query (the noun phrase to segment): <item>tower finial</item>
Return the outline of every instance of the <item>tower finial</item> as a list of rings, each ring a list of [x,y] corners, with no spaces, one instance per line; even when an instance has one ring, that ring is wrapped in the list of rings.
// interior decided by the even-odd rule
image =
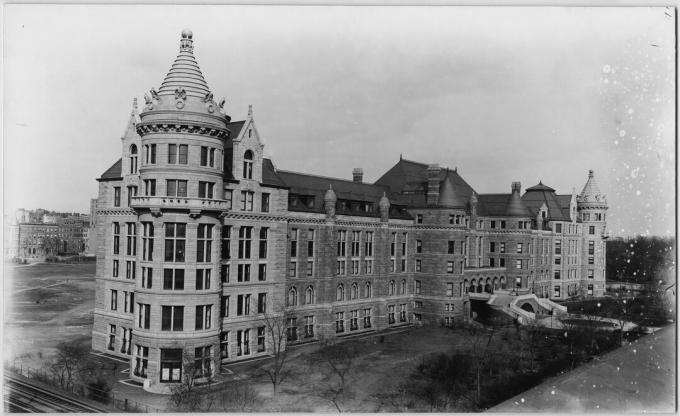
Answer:
[[[189,29],[185,29],[181,31],[180,52],[188,52],[192,53],[193,51],[193,34],[191,30]]]
[[[248,116],[251,117],[252,117],[253,113],[253,108],[252,104],[249,104],[248,109]]]
[[[590,169],[592,170],[589,170],[589,176],[587,177],[592,178],[594,177],[594,170]]]
[[[133,98],[132,113],[130,114],[135,115],[138,111],[138,105],[137,98],[135,97]]]

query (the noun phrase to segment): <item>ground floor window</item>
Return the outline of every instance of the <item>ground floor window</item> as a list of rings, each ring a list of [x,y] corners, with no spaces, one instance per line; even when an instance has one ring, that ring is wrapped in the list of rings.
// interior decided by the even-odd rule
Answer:
[[[314,316],[306,316],[305,319],[305,325],[304,329],[306,338],[309,338],[314,336]]]
[[[182,369],[182,349],[161,349],[160,370],[160,382],[177,382],[181,381]]]
[[[132,329],[123,327],[123,338],[121,346],[121,351],[119,352],[126,354],[131,354],[131,347]]]
[[[298,339],[297,330],[297,318],[293,317],[294,318],[288,318],[287,323],[287,340],[290,341],[295,341]]]
[[[229,332],[224,332],[220,334],[220,348],[221,358],[228,358],[229,356]]]
[[[369,307],[368,309],[364,309],[363,324],[364,328],[371,328],[371,310]]]
[[[590,283],[587,287],[588,295],[593,295],[593,285],[591,284]]]
[[[422,317],[420,313],[414,313],[414,315],[413,316],[415,321],[421,321],[422,319]]]
[[[400,307],[400,316],[399,321],[402,322],[406,322],[406,304],[401,304]]]
[[[206,346],[204,347],[195,348],[194,363],[194,376],[198,378],[207,377],[211,376],[212,370],[212,346]]]
[[[336,333],[339,333],[344,332],[344,312],[337,312],[336,315]]]
[[[395,306],[393,305],[388,305],[388,323],[390,324],[394,324],[395,322]]]
[[[257,351],[260,352],[264,352],[265,350],[265,327],[263,326],[257,328]]]
[[[115,348],[116,325],[110,324],[109,327],[109,341],[107,347],[108,349],[113,351]]]
[[[250,330],[250,329],[237,331],[237,356],[246,355],[250,355],[250,348],[249,341]]]
[[[136,345],[135,354],[136,355],[135,362],[135,366],[133,372],[133,374],[139,377],[146,378],[147,376],[149,348],[144,346]]]
[[[350,312],[350,330],[358,330],[358,310],[353,310],[351,311]]]
[[[554,297],[560,297],[560,286],[554,286]]]

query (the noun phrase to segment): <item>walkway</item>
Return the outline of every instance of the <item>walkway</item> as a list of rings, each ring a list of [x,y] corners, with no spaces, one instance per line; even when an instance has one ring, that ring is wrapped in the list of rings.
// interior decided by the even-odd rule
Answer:
[[[676,408],[676,329],[674,325],[641,338],[614,351],[608,353],[568,373],[555,377],[488,410],[490,412],[612,412],[658,413],[663,412],[674,413]]]

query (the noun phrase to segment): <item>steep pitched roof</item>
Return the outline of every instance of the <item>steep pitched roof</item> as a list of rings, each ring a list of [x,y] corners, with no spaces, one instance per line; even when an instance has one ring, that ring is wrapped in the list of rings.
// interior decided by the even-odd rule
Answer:
[[[287,188],[287,185],[285,183],[277,173],[273,164],[271,160],[267,158],[263,158],[262,175],[262,184],[265,185],[282,188]]]
[[[556,194],[556,198],[564,216],[570,218],[571,218],[570,208],[570,204],[572,196],[571,194],[567,194],[561,195]]]
[[[364,183],[359,183],[347,180],[280,170],[275,171],[281,180],[291,189],[291,193],[320,196],[322,201],[325,193],[331,185],[338,199],[378,202],[383,193],[387,191],[385,187]]]
[[[227,127],[230,132],[230,138],[237,138],[240,133],[246,121],[244,120],[240,120],[242,121],[237,121],[231,122],[227,124]]]
[[[537,214],[540,208],[544,203],[548,209],[548,219],[559,221],[571,221],[567,208],[567,213],[565,214],[562,209],[562,205],[558,199],[553,189],[539,182],[539,184],[526,190],[525,194],[521,197],[523,204],[530,209],[532,216]]]
[[[99,181],[114,180],[118,180],[122,179],[122,158],[121,158],[112,165],[112,166],[103,173],[100,178],[96,179]]]
[[[524,216],[529,217],[533,216],[528,208],[521,201],[519,206],[511,206],[512,193],[505,194],[478,194],[478,202],[477,211],[479,216],[496,216],[500,217],[515,216]]]
[[[401,159],[393,167],[375,182],[375,185],[388,188],[390,192],[390,201],[416,207],[426,206],[427,175],[428,165],[423,163]],[[464,206],[470,198],[474,190],[458,173],[456,170],[444,169],[440,169],[440,192],[442,192],[447,185],[442,182],[446,179],[450,181],[451,189],[447,190],[447,200],[450,195],[455,195],[456,200],[455,204],[459,206]]]

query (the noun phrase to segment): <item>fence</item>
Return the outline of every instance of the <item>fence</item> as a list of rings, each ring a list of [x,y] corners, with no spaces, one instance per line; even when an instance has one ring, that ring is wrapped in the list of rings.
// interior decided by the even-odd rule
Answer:
[[[119,393],[117,394],[112,391],[98,388],[93,385],[87,385],[77,382],[66,383],[54,375],[41,368],[37,369],[21,364],[17,366],[5,360],[4,366],[5,372],[12,372],[34,380],[40,381],[57,390],[61,390],[108,406],[124,412],[151,413],[156,413],[163,412],[163,410],[128,398]]]

